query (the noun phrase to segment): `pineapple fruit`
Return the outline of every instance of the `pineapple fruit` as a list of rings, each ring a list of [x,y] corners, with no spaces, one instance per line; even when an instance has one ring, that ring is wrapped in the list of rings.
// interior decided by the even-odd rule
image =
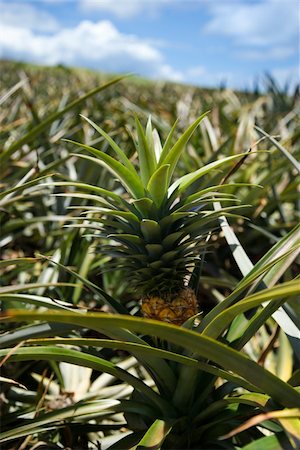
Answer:
[[[145,317],[151,318],[180,325],[198,312],[198,307],[196,295],[192,289],[184,286],[180,291],[174,294],[160,294],[160,296],[153,296],[143,297],[141,303],[141,309]]]
[[[123,186],[125,192],[123,196],[99,187],[87,185],[93,193],[89,198],[94,199],[98,206],[93,206],[87,211],[90,221],[100,229],[100,236],[107,243],[102,246],[102,251],[110,256],[118,268],[122,268],[127,280],[140,295],[142,313],[145,317],[180,325],[198,312],[197,298],[192,288],[188,285],[194,268],[199,264],[199,255],[206,239],[217,217],[226,214],[230,207],[215,211],[212,202],[222,199],[227,201],[233,198],[228,194],[220,193],[216,190],[226,186],[212,186],[199,190],[194,187],[201,177],[237,157],[236,155],[213,162],[173,181],[173,175],[180,157],[194,131],[206,114],[202,114],[182,135],[172,146],[176,121],[163,146],[157,132],[153,129],[149,118],[145,131],[136,117],[136,125],[137,139],[133,139],[137,154],[138,168],[129,160],[124,152],[105,132],[89,119],[83,118],[100,133],[116,153],[117,159],[99,150],[83,144],[69,141],[87,151],[89,155],[76,153],[77,157],[87,159],[108,169]]]

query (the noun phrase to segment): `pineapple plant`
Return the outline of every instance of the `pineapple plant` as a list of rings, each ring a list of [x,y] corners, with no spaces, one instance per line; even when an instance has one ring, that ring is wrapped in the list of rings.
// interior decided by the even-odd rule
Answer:
[[[111,172],[123,186],[125,193],[121,195],[103,188],[80,183],[81,188],[89,190],[94,193],[85,197],[98,204],[84,211],[89,221],[89,227],[100,231],[94,234],[107,242],[101,246],[101,251],[109,255],[117,268],[122,269],[126,279],[139,295],[141,302],[141,311],[145,317],[179,325],[198,313],[198,304],[195,292],[192,286],[193,272],[199,266],[200,260],[199,256],[215,220],[238,206],[231,206],[215,210],[213,204],[217,201],[235,201],[232,195],[222,192],[227,185],[210,186],[199,189],[199,178],[240,156],[236,155],[215,161],[181,177],[174,182],[173,178],[179,159],[191,136],[206,113],[193,122],[176,142],[172,145],[176,122],[171,129],[163,146],[158,133],[152,126],[150,117],[144,130],[137,117],[135,121],[137,137],[133,139],[137,154],[139,169],[132,162],[121,148],[107,133],[88,118],[83,118],[101,134],[117,155],[118,160],[98,149],[73,141],[68,141],[84,149],[89,154],[75,153],[78,157],[103,166]]]

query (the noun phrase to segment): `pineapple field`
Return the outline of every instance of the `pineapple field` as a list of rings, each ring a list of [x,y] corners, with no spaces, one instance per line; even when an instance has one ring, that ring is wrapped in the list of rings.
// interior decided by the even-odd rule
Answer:
[[[132,450],[153,449],[246,450],[291,450],[300,448],[300,300],[299,263],[300,241],[299,210],[300,151],[299,88],[282,87],[268,74],[254,92],[235,92],[225,87],[210,89],[165,82],[154,82],[130,75],[118,76],[62,66],[46,67],[2,61],[0,94],[1,162],[0,207],[1,225],[0,298],[2,314],[0,339],[1,373],[1,448],[21,450],[71,449]]]

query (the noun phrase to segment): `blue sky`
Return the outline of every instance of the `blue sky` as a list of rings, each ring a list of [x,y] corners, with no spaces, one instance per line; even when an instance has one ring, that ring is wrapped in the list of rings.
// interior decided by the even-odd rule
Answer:
[[[165,79],[204,86],[217,86],[222,82],[233,88],[251,88],[256,80],[266,72],[271,73],[281,84],[288,80],[299,82],[299,63],[300,15],[299,0],[34,0],[0,0],[0,57],[51,65],[61,63],[66,65],[87,67],[116,73],[129,71],[153,79]]]

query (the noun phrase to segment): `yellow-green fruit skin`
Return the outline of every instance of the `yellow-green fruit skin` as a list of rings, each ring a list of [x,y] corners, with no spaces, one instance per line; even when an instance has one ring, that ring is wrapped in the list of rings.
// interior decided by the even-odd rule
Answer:
[[[194,315],[198,313],[198,307],[196,295],[191,288],[184,288],[176,294],[170,295],[165,295],[164,297],[154,296],[143,297],[142,300],[141,309],[144,317],[158,320],[178,325],[182,325],[187,320]]]

